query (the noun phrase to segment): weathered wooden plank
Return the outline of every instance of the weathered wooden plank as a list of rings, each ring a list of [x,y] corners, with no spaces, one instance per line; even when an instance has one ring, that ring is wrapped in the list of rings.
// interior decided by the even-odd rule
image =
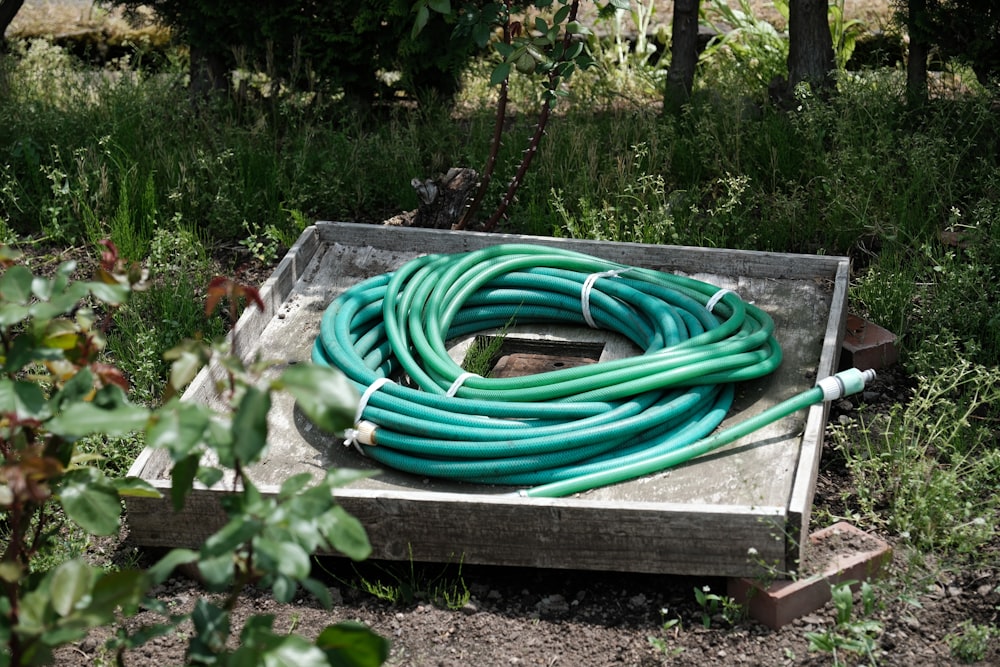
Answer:
[[[407,253],[451,253],[466,252],[486,246],[504,243],[529,243],[551,247],[562,247],[629,265],[689,273],[703,272],[733,276],[802,279],[813,279],[823,276],[830,282],[834,279],[838,266],[844,261],[844,257],[795,255],[779,253],[709,248],[609,242],[509,234],[466,232],[455,234],[437,230],[344,223],[321,222],[315,225],[322,241],[353,246],[368,245],[392,252]]]
[[[810,534],[809,525],[822,452],[825,428],[830,406],[824,403],[810,408],[800,450],[800,456],[796,469],[796,474],[788,505],[788,533],[789,561],[793,563],[801,561],[807,541],[802,537]],[[832,284],[831,304],[825,330],[822,349],[817,369],[818,377],[822,378],[832,374],[837,370],[846,327],[848,289],[850,274],[849,262],[843,261],[838,265]]]
[[[722,450],[675,469],[563,499],[533,499],[511,496],[511,488],[441,482],[388,470],[339,492],[340,501],[366,524],[378,557],[442,561],[461,556],[468,562],[534,566],[746,576],[757,566],[747,561],[747,548],[756,548],[762,560],[785,570],[796,556],[797,536],[808,516],[826,413],[820,408],[789,417]],[[786,360],[773,376],[742,385],[727,424],[754,414],[808,387],[835,369],[846,294],[847,259],[594,242],[379,227],[325,222],[315,228],[316,247],[306,238],[294,263],[294,287],[287,292],[287,277],[274,280],[282,286],[270,317],[245,353],[294,362],[308,358],[322,312],[335,296],[358,281],[394,269],[421,253],[466,251],[494,243],[523,242],[566,247],[634,265],[676,271],[733,290],[774,317]],[[312,426],[296,409],[289,396],[278,396],[270,416],[273,439],[267,459],[250,473],[263,492],[272,494],[287,476],[304,471],[320,474],[330,467],[372,468],[372,462]],[[175,516],[164,501],[138,500],[128,503],[132,536],[139,544],[194,546],[222,522],[217,503],[220,488],[194,492],[184,512]],[[615,334],[574,327],[519,331],[517,327],[506,335],[547,345],[546,354],[566,346],[599,344],[601,360],[638,352]],[[170,461],[162,452],[143,452],[132,472],[168,490]],[[203,376],[184,398],[213,403],[212,384]],[[452,358],[461,361],[471,338],[450,342]]]
[[[714,505],[672,505],[659,503],[578,501],[570,504],[560,499],[528,499],[505,496],[477,497],[475,505],[455,501],[453,494],[402,491],[390,494],[369,490],[339,492],[338,501],[364,524],[374,548],[372,558],[554,568],[699,575],[752,576],[759,573],[759,562],[784,563],[784,543],[776,538],[785,528],[784,508],[759,506],[748,516],[745,508]],[[135,499],[129,504],[129,521],[143,524],[142,544],[155,547],[197,546],[222,525],[221,494],[193,493],[182,513],[174,513],[167,500]],[[751,547],[758,552],[752,558],[747,555]],[[170,487],[160,484],[165,494]]]

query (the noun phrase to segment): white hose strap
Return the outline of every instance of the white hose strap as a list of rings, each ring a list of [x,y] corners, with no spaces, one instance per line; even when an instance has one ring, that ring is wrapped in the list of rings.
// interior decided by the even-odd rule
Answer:
[[[736,292],[727,288],[723,288],[714,294],[706,304],[706,308],[710,314],[713,312],[715,306],[729,293],[736,294]]]
[[[475,373],[465,371],[458,376],[446,392],[446,397],[454,397],[466,380],[472,377],[483,377]]]
[[[368,386],[361,396],[356,410],[355,419],[355,423],[361,422],[363,412],[374,393],[386,383],[394,383],[391,379],[384,377],[379,377],[372,384]]]
[[[606,277],[615,277],[628,269],[615,269],[602,272],[595,273],[588,275],[582,287],[581,298],[581,303],[582,313],[586,323],[592,328],[598,328],[590,312],[590,294],[593,287],[598,279]]]
[[[358,427],[362,420],[362,415],[373,394],[385,384],[394,382],[390,379],[385,377],[375,378],[372,384],[367,387],[360,397],[356,411],[354,421],[357,428],[351,428],[345,429],[345,434],[344,447],[354,446],[357,451],[364,454],[359,441],[360,432]]]

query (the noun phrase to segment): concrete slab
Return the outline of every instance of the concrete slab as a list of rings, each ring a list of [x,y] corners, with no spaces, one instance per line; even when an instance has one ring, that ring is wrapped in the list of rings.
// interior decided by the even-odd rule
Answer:
[[[797,559],[811,508],[827,409],[816,405],[702,458],[664,472],[567,498],[549,499],[521,498],[509,487],[460,484],[420,478],[386,469],[339,492],[340,503],[366,525],[376,558],[543,567],[752,577],[760,565],[746,556],[752,546],[768,562],[784,566]],[[295,362],[308,359],[323,310],[338,293],[361,280],[392,270],[419,254],[461,252],[489,245],[515,242],[564,247],[632,265],[679,273],[735,291],[772,315],[785,360],[770,377],[740,385],[735,405],[723,426],[739,421],[808,388],[836,370],[843,337],[849,267],[847,258],[602,242],[320,222],[305,232],[262,291],[266,311],[247,311],[237,324],[237,353]],[[371,469],[373,462],[311,426],[288,397],[279,397],[269,416],[272,438],[267,459],[250,473],[262,493],[274,492],[286,477],[306,470],[318,474],[333,466]],[[184,511],[175,514],[165,500],[129,499],[128,510],[131,539],[149,546],[196,546],[221,524],[220,487],[193,492]],[[550,327],[543,330],[511,330],[504,335],[514,346],[506,363],[530,367],[541,356],[560,363],[610,359],[637,353],[628,340],[588,328]],[[168,492],[170,463],[163,452],[145,451],[130,472]],[[185,394],[185,399],[213,403],[213,370],[203,371]],[[476,336],[451,343],[449,353],[460,360]]]

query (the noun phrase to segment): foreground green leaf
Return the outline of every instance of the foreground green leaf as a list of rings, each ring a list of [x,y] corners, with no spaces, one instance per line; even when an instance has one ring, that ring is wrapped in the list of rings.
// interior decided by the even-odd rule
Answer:
[[[125,477],[111,480],[112,485],[115,489],[120,497],[158,498],[163,496],[154,486],[142,479],[137,477]]]
[[[371,553],[371,546],[364,528],[360,521],[339,506],[331,508],[322,518],[320,522],[322,531],[329,544],[338,551],[356,561],[365,560]]]
[[[51,604],[56,613],[61,616],[67,616],[79,602],[89,595],[94,582],[97,576],[97,569],[80,559],[73,559],[60,564],[51,574]]]
[[[359,398],[353,386],[343,374],[337,370],[312,364],[297,364],[286,369],[281,377],[282,388],[287,389],[297,401],[298,406],[309,419],[320,428],[330,433],[336,433],[352,426]]]
[[[322,631],[316,640],[316,645],[324,651],[333,667],[379,667],[388,659],[390,646],[388,641],[375,633],[368,627],[360,623],[348,621],[329,626]]]
[[[120,527],[121,502],[116,489],[98,470],[91,468],[83,468],[68,472],[59,486],[58,492],[65,512],[69,518],[86,531],[95,535],[111,535],[116,533]]]
[[[240,402],[232,422],[233,452],[242,465],[256,462],[267,444],[267,415],[271,405],[270,394],[252,386],[246,388],[246,392]]]
[[[73,403],[46,423],[52,433],[71,439],[97,433],[108,435],[123,435],[142,430],[146,427],[150,414],[149,409],[129,403],[121,388],[115,385],[111,385],[102,388],[91,402]]]
[[[175,548],[170,551],[152,566],[147,569],[147,573],[150,577],[152,583],[155,585],[167,580],[176,568],[181,565],[185,565],[197,561],[198,557],[198,552],[190,549],[180,548]]]

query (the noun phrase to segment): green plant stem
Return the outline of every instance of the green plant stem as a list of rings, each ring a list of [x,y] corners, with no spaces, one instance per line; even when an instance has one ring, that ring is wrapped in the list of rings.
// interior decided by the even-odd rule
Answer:
[[[509,76],[501,82],[496,115],[489,154],[480,179],[480,183],[476,193],[456,227],[459,230],[465,229],[478,211],[487,192],[494,171],[502,140],[504,126],[506,118],[506,112],[509,95]],[[512,39],[509,16],[510,12],[510,1],[506,0],[506,18],[503,25],[503,42],[510,46]]]
[[[524,153],[520,166],[511,181],[499,205],[484,225],[484,231],[493,231],[499,223],[505,216],[506,212],[513,200],[536,153],[550,116],[556,86],[560,77],[558,63],[548,71],[548,90],[543,100],[543,104],[535,130]],[[559,62],[563,62],[572,37],[567,30],[563,35],[562,52]],[[572,22],[576,20],[579,7],[579,0],[573,0],[567,21]]]
[[[484,231],[493,231],[499,223],[503,219],[519,188],[536,152],[550,115],[551,109],[551,100],[546,97],[534,132],[524,153],[520,166],[511,181],[505,194],[500,203],[491,216],[484,225]]]

